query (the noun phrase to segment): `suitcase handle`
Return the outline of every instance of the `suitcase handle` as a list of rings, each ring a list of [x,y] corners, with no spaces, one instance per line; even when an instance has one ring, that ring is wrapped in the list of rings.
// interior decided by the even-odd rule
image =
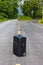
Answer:
[[[21,34],[20,29],[20,22],[19,20],[18,27],[18,35],[20,35]]]

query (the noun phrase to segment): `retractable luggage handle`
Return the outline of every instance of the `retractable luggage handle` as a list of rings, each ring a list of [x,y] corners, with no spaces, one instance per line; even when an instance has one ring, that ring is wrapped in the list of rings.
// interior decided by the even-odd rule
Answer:
[[[21,34],[20,29],[20,20],[18,23],[18,35],[20,35]]]

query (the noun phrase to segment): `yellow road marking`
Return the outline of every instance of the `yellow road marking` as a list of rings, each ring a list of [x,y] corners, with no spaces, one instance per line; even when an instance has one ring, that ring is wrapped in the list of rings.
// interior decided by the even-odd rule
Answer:
[[[19,20],[18,29],[18,34],[22,33],[20,31],[20,22]]]
[[[20,64],[15,64],[18,65],[22,65]]]
[[[20,34],[20,31],[18,31],[18,34]]]

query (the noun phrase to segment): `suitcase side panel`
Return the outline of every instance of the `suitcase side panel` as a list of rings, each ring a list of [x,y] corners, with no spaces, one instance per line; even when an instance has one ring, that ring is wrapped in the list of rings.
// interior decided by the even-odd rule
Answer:
[[[22,39],[22,53],[24,57],[26,54],[26,38],[24,36]]]
[[[13,53],[16,54],[17,54],[17,47],[19,42],[19,38],[15,36],[14,35],[13,42]]]

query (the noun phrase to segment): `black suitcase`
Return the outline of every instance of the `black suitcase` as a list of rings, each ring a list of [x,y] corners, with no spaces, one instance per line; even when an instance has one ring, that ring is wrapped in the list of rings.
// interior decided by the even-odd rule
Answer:
[[[18,36],[14,36],[13,39],[13,53],[18,56],[25,56],[26,54],[26,37],[24,37],[21,35],[16,35]]]

